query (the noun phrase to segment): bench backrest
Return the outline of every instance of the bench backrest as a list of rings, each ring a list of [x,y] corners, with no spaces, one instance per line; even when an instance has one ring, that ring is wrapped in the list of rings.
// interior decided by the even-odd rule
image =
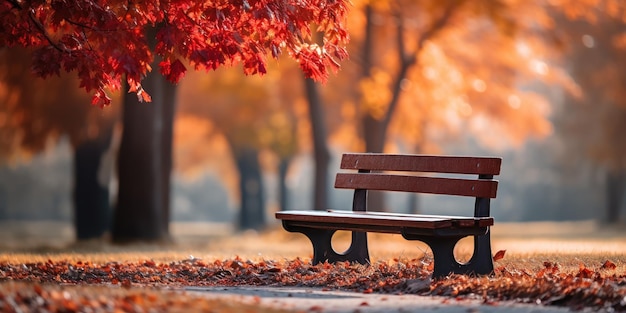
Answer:
[[[398,191],[437,194],[476,197],[476,207],[475,216],[487,216],[489,208],[489,199],[496,197],[498,182],[492,178],[500,173],[502,158],[481,157],[414,155],[381,154],[373,153],[343,154],[340,168],[358,170],[358,173],[338,173],[336,177],[335,188],[354,189],[355,193],[353,210],[361,211],[365,210],[365,199],[367,190]],[[462,174],[477,175],[477,178],[433,177],[422,173]],[[397,172],[414,172],[409,175]],[[482,210],[478,208],[485,206]]]

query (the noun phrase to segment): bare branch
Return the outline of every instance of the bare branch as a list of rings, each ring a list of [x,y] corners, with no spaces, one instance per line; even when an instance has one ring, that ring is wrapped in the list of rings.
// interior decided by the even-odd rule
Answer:
[[[448,5],[445,9],[443,14],[436,20],[431,24],[430,28],[425,31],[421,36],[418,41],[415,49],[412,54],[413,56],[412,61],[416,63],[417,55],[423,48],[426,42],[432,38],[447,25],[454,12],[458,9],[459,3],[455,1],[450,1]]]
[[[432,38],[447,25],[454,12],[458,9],[459,3],[455,1],[450,1],[446,7],[442,15],[432,23],[428,29],[421,35],[413,51],[407,51],[405,46],[404,25],[401,10],[396,10],[395,14],[397,22],[397,45],[400,62],[400,68],[394,80],[392,88],[392,95],[383,122],[386,126],[390,123],[392,115],[399,102],[400,94],[402,90],[402,82],[406,77],[410,68],[416,64],[418,54],[423,48],[426,41]]]

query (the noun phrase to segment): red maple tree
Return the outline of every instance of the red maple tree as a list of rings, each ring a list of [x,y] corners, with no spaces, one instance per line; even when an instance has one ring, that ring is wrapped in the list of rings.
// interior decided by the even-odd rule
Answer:
[[[215,69],[223,65],[241,64],[246,74],[262,74],[266,72],[266,56],[278,57],[284,50],[297,61],[306,76],[325,82],[330,69],[337,70],[339,61],[347,56],[345,46],[349,38],[345,25],[348,0],[280,0],[202,1],[180,0],[154,1],[102,0],[2,0],[0,4],[0,47],[22,46],[35,48],[33,71],[43,78],[65,71],[75,71],[80,79],[80,86],[89,92],[94,92],[92,103],[103,106],[111,103],[106,90],[120,90],[124,79],[128,84],[130,91],[136,92],[140,100],[150,101],[150,97],[142,88],[141,81],[152,69],[150,65],[156,55],[160,56],[159,70],[170,82],[178,82],[185,74],[187,64],[197,69]],[[145,30],[150,27],[157,27],[156,38],[147,38]],[[317,45],[313,33],[323,33],[323,44]],[[151,50],[149,42],[156,39],[155,48]]]

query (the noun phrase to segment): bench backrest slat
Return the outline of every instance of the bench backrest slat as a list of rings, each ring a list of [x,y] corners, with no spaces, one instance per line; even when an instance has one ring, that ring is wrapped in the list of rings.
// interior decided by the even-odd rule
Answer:
[[[335,182],[335,188],[376,190],[397,191],[466,196],[485,198],[496,198],[498,181],[492,180],[465,179],[434,177],[395,175],[372,173],[338,173]]]
[[[499,175],[502,161],[501,158],[483,157],[438,156],[428,155],[401,155],[368,153],[355,153],[351,154],[343,154],[340,169],[370,170],[375,171],[401,171],[426,172],[456,174]]]

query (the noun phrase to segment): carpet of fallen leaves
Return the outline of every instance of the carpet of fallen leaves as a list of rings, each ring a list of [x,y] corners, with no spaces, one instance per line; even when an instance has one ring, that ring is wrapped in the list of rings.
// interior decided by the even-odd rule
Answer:
[[[90,306],[98,308],[117,308],[123,311],[141,311],[132,308],[144,306],[166,307],[171,311],[178,306],[172,303],[172,297],[163,300],[148,293],[153,289],[180,290],[187,286],[240,286],[245,285],[314,287],[329,290],[339,289],[367,293],[414,294],[443,296],[452,299],[478,299],[487,304],[497,305],[499,301],[509,301],[566,307],[577,310],[584,309],[615,311],[626,311],[626,273],[610,259],[600,264],[581,264],[576,271],[563,271],[558,263],[546,261],[538,266],[539,270],[509,269],[505,266],[499,266],[493,275],[484,277],[457,275],[438,280],[430,280],[433,264],[423,259],[397,259],[377,262],[369,266],[347,263],[311,265],[308,260],[299,258],[279,261],[267,260],[246,260],[238,257],[228,259],[208,260],[192,258],[168,262],[145,261],[96,263],[77,261],[53,261],[15,264],[7,262],[0,263],[0,308],[5,309],[20,306],[39,306],[47,308],[63,307],[68,311],[85,311],[74,309],[80,306]],[[74,296],[75,290],[56,289],[75,285],[122,290],[135,291],[101,299],[98,294]],[[210,305],[193,300],[194,305]],[[14,286],[29,286],[24,291]]]
[[[235,302],[216,299],[211,299],[179,291],[163,290],[152,288],[112,288],[100,286],[82,285],[63,285],[44,283],[12,282],[2,282],[0,286],[0,311],[5,312],[123,312],[201,312],[226,313],[238,312],[257,313],[280,313],[285,311],[277,309],[260,307],[253,301],[249,303]]]

